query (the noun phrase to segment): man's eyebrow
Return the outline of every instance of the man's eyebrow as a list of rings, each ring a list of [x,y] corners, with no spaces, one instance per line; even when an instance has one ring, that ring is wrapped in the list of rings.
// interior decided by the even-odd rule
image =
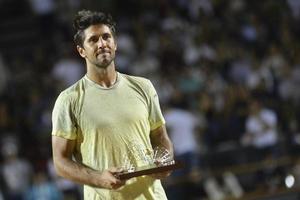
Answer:
[[[113,34],[109,31],[105,31],[101,34],[103,35],[107,34],[111,35]]]
[[[95,33],[88,35],[87,36],[88,40],[89,39],[93,37],[96,37],[102,35],[113,35],[108,31],[102,33],[101,34]]]
[[[92,38],[97,37],[97,34],[92,34],[87,36],[87,40],[94,39]]]

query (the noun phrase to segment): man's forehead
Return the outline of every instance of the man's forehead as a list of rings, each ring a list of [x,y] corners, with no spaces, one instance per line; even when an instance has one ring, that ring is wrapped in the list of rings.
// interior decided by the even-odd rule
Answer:
[[[97,34],[101,34],[108,33],[112,34],[110,29],[108,25],[102,24],[95,24],[97,25],[93,25],[89,26],[86,30],[85,28],[85,33],[87,37],[90,36]]]

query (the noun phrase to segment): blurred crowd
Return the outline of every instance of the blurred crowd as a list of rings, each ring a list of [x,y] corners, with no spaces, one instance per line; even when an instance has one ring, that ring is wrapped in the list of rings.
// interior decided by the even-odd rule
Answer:
[[[73,41],[72,17],[81,8],[110,12],[117,22],[117,39],[118,49],[116,59],[117,71],[148,78],[152,81],[157,90],[166,120],[169,133],[175,147],[176,159],[183,160],[186,166],[183,170],[176,171],[165,183],[170,199],[196,199],[200,197],[219,200],[225,199],[229,195],[239,198],[248,190],[254,190],[255,183],[265,183],[270,191],[281,184],[275,179],[293,170],[295,175],[300,173],[299,168],[296,164],[300,143],[300,130],[299,126],[300,114],[300,37],[300,0],[267,0],[261,1],[239,0],[164,0],[157,1],[145,0],[138,1],[104,0],[100,1],[64,0],[0,0],[0,139],[1,145],[0,168],[0,200],[37,199],[81,199],[81,188],[75,184],[57,177],[54,172],[51,157],[51,114],[55,99],[62,90],[76,82],[85,72],[85,64],[77,53]],[[228,165],[237,165],[269,159],[279,159],[285,157],[296,161],[287,168],[272,170],[262,169],[246,180],[245,185],[233,171],[221,175],[228,190],[218,188],[217,170]]]

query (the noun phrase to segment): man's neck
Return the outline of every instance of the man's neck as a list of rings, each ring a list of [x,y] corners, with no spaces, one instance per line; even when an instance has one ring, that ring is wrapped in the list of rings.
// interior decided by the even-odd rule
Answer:
[[[101,87],[108,88],[112,87],[116,82],[117,80],[117,73],[115,69],[114,65],[111,65],[106,68],[91,67],[87,67],[87,77],[91,80],[100,85]]]

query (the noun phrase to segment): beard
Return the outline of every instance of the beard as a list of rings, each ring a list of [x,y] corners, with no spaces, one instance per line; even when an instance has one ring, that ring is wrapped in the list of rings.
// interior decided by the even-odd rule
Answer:
[[[98,68],[102,69],[106,69],[114,60],[115,59],[115,55],[113,55],[109,54],[109,56],[100,54],[93,60],[89,59],[92,64],[94,65]]]

